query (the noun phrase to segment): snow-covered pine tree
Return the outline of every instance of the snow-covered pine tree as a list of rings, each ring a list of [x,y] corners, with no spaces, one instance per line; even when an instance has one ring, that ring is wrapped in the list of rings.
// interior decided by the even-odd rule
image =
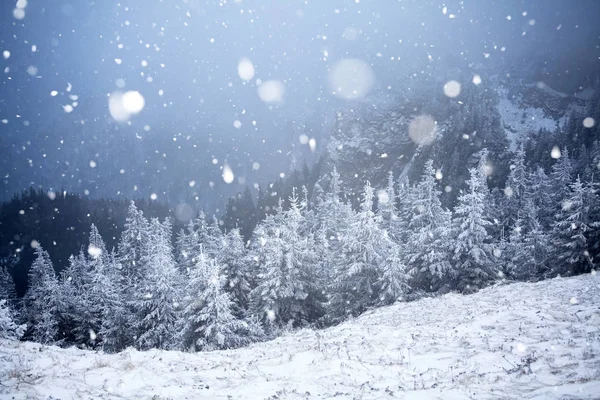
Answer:
[[[24,333],[26,329],[26,324],[18,325],[15,322],[14,314],[10,307],[9,307],[6,299],[0,299],[0,339],[16,340],[20,340]]]
[[[453,285],[455,289],[466,293],[476,291],[496,279],[497,275],[490,244],[491,239],[486,229],[491,223],[484,218],[485,206],[485,199],[487,192],[487,186],[485,178],[485,172],[482,167],[469,169],[470,178],[467,182],[468,189],[459,196],[452,223],[453,229],[453,235],[452,246],[454,250],[452,265]]]
[[[425,165],[421,180],[414,189],[414,195],[413,214],[408,225],[408,233],[407,241],[401,245],[403,249],[403,254],[401,258],[405,260],[412,276],[412,281],[415,288],[427,291],[436,291],[448,281],[448,274],[451,269],[450,259],[452,249],[448,246],[451,241],[451,213],[442,207],[440,199],[440,192],[437,185],[433,163],[430,159]]]
[[[504,190],[504,201],[502,205],[505,211],[505,215],[506,221],[503,221],[506,228],[511,227],[519,217],[519,211],[521,211],[524,205],[525,198],[528,192],[528,181],[529,175],[525,165],[525,152],[522,145],[517,150],[514,157],[511,162],[509,175],[508,175]]]
[[[334,322],[343,320],[349,316],[357,316],[380,301],[381,289],[381,268],[385,260],[390,256],[391,240],[387,232],[380,228],[378,219],[373,212],[373,189],[368,181],[365,187],[360,211],[354,216],[349,228],[341,238],[341,251],[342,257],[337,261],[336,270],[336,277],[333,287],[333,293],[330,302],[330,313]]]
[[[561,209],[562,205],[562,201],[570,195],[569,187],[572,182],[572,170],[573,172],[572,163],[567,148],[563,148],[560,157],[552,166],[552,171],[550,175],[550,182],[552,187],[551,196],[554,206],[555,212]]]
[[[196,264],[201,253],[206,255],[207,251],[206,248],[209,236],[209,227],[204,212],[200,211],[197,217],[189,222],[187,228],[179,233],[176,243],[176,260],[179,270],[184,274],[191,270]]]
[[[122,278],[124,286],[133,289],[137,286],[142,278],[146,273],[141,261],[144,256],[148,241],[148,222],[144,216],[142,211],[137,209],[133,200],[128,209],[128,214],[126,218],[125,225],[118,245],[117,260],[121,268],[120,274]]]
[[[31,339],[42,344],[53,344],[57,338],[58,330],[57,311],[58,307],[57,303],[58,299],[58,285],[54,269],[48,253],[39,244],[35,250],[36,258],[32,265],[28,275],[28,289],[25,295],[24,301],[28,322],[31,332]]]
[[[510,238],[509,248],[510,262],[513,267],[512,271],[512,275],[515,279],[524,280],[528,280],[537,279],[547,272],[548,265],[547,261],[551,251],[550,238],[540,223],[537,214],[537,207],[532,199],[527,199],[522,213],[524,218],[518,222],[513,229],[513,233]],[[520,229],[517,233],[517,227]]]
[[[388,176],[388,183],[384,194],[378,196],[377,215],[381,223],[381,227],[389,232],[393,231],[394,224],[397,223],[397,219],[396,202],[397,200],[395,188],[395,182],[392,171],[389,171]]]
[[[196,331],[199,336],[196,341],[196,345],[203,350],[229,349],[239,347],[249,343],[248,336],[243,333],[247,330],[247,325],[233,315],[232,310],[233,304],[228,293],[223,289],[226,281],[222,266],[213,260],[208,263],[210,272],[204,291],[200,295],[200,302],[202,305],[196,318],[199,325],[199,327]]]
[[[341,184],[339,173],[334,168],[330,175],[330,179],[327,192],[323,192],[321,196],[317,198],[315,203],[316,219],[315,217],[316,224],[312,227],[315,233],[316,256],[318,261],[318,272],[319,278],[322,282],[321,285],[327,297],[331,295],[331,289],[335,275],[335,261],[341,257],[341,238],[347,230],[354,214],[351,205],[343,201],[340,196]]]
[[[246,252],[242,238],[239,229],[236,228],[227,233],[225,237],[225,243],[219,258],[225,269],[224,273],[226,277],[225,291],[229,293],[233,304],[232,311],[237,318],[244,318],[248,307],[250,288],[248,273],[246,266]]]
[[[128,209],[128,213],[125,224],[117,249],[117,259],[120,295],[124,303],[127,315],[128,335],[132,341],[135,334],[135,327],[139,321],[137,321],[138,311],[136,308],[137,300],[141,295],[143,278],[148,274],[147,267],[144,263],[146,256],[146,252],[149,247],[149,222],[144,216],[142,211],[137,209],[133,200]]]
[[[157,218],[153,218],[150,222],[149,239],[148,248],[142,262],[147,267],[147,273],[141,284],[141,294],[135,301],[135,307],[137,311],[136,330],[137,335],[136,344],[140,349],[160,348],[165,349],[171,347],[174,335],[174,329],[178,314],[177,303],[178,294],[175,285],[177,272],[171,242],[171,224],[168,218],[162,224]]]
[[[211,276],[211,263],[215,262],[202,252],[196,258],[196,264],[190,270],[188,274],[188,279],[183,289],[183,294],[181,297],[181,311],[178,316],[175,326],[175,330],[174,347],[184,350],[196,350],[197,341],[199,340],[199,331],[203,322],[199,319],[200,312],[204,304],[201,296],[204,291]]]
[[[554,203],[553,186],[551,180],[545,172],[543,168],[539,167],[531,173],[528,179],[529,181],[529,192],[527,197],[531,199],[537,208],[537,215],[542,228],[545,230],[550,229],[554,221],[554,216],[559,207]]]
[[[584,201],[586,205],[589,221],[589,229],[586,235],[589,253],[595,268],[597,269],[600,264],[600,184],[594,180],[597,179],[597,175],[592,175],[589,181],[587,181],[584,188],[585,196]],[[600,166],[600,161],[598,163]]]
[[[118,263],[116,254],[112,251],[107,257],[103,275],[98,283],[102,290],[101,324],[99,335],[103,350],[109,352],[117,352],[125,348],[133,343],[133,336],[130,327],[130,317],[124,297],[125,292],[121,286],[121,282],[119,273],[121,268]]]
[[[6,300],[6,306],[10,308],[12,312],[16,312],[18,307],[18,299],[14,282],[11,274],[9,270],[9,266],[14,262],[15,258],[11,256],[12,257],[6,257],[0,261],[0,300]]]
[[[552,241],[555,252],[554,257],[556,261],[552,263],[549,273],[550,276],[579,274],[589,272],[593,269],[593,263],[588,250],[589,246],[586,235],[590,230],[589,209],[586,205],[586,198],[585,187],[578,177],[569,187],[569,194],[563,199],[561,211],[557,215],[553,230]]]
[[[268,217],[256,232],[255,239],[259,244],[252,247],[252,252],[258,261],[260,271],[258,285],[251,293],[251,312],[261,318],[268,328],[273,325],[280,327],[289,324],[296,326],[301,326],[314,321],[321,317],[323,312],[322,305],[323,297],[316,284],[314,241],[311,233],[306,231],[306,225],[294,190],[290,202],[290,209],[283,214],[280,204],[278,215],[272,217]]]
[[[398,184],[397,198],[398,200],[396,213],[397,217],[396,223],[392,225],[389,233],[396,243],[406,243],[411,233],[409,229],[409,225],[415,212],[416,194],[415,188],[409,184],[408,177],[404,174],[398,178]]]
[[[107,270],[110,266],[110,258],[103,240],[96,226],[92,224],[90,229],[89,242],[87,252],[87,261],[85,264],[89,278],[84,284],[83,289],[86,292],[87,304],[83,305],[88,309],[82,312],[88,313],[90,319],[87,327],[88,340],[85,342],[87,346],[92,347],[99,345],[102,339],[98,335],[101,329],[104,310],[108,305],[104,303],[110,297],[114,289],[111,284],[110,277],[114,271]],[[85,337],[86,332],[84,331],[81,336]]]
[[[220,261],[221,257],[221,252],[223,248],[226,244],[226,240],[225,236],[221,230],[219,221],[214,215],[212,221],[207,227],[205,238],[203,242],[203,250],[208,256]]]

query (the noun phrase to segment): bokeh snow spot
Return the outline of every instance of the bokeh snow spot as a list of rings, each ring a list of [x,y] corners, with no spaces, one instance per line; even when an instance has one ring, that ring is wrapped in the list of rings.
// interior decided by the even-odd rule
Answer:
[[[370,66],[364,61],[357,59],[343,59],[334,65],[329,76],[331,89],[336,96],[348,100],[361,98],[367,95],[373,87],[374,81],[374,75]]]
[[[415,143],[419,145],[428,145],[432,143],[435,139],[436,135],[436,123],[433,118],[427,115],[422,115],[416,117],[410,122],[408,130],[410,139]]]
[[[257,90],[259,98],[263,101],[267,103],[274,103],[283,101],[283,96],[285,92],[285,87],[283,83],[279,81],[275,80],[272,80],[261,83]]]
[[[458,96],[459,95],[461,90],[461,86],[460,83],[454,80],[450,80],[444,85],[443,90],[445,95],[450,98],[454,98]]]

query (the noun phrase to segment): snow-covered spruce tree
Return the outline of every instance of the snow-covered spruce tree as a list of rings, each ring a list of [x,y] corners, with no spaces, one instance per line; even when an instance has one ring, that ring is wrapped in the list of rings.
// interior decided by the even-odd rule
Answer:
[[[125,348],[133,343],[133,336],[130,327],[130,317],[124,297],[125,291],[121,286],[121,282],[119,273],[121,268],[118,263],[116,254],[112,251],[107,258],[103,276],[99,279],[98,284],[102,289],[101,325],[99,335],[101,341],[102,349],[108,352],[117,352]]]
[[[59,343],[64,345],[73,344],[93,348],[101,344],[103,339],[100,333],[105,315],[112,315],[112,309],[108,310],[108,303],[122,301],[120,296],[121,282],[116,274],[116,264],[115,255],[108,252],[102,238],[95,225],[91,224],[89,242],[86,253],[82,252],[76,257],[72,255],[69,259],[69,265],[61,274],[58,309],[59,321]],[[117,301],[114,296],[119,296]]]
[[[553,225],[555,213],[559,209],[558,205],[554,203],[553,186],[551,180],[545,172],[543,168],[539,167],[531,173],[528,179],[529,183],[529,192],[527,197],[531,199],[537,208],[538,218],[542,228],[545,230],[549,229]]]
[[[32,340],[43,344],[54,344],[58,333],[57,308],[58,310],[58,284],[53,266],[48,253],[39,245],[35,250],[36,257],[28,274],[28,289],[24,298],[28,323],[30,330],[30,336]]]
[[[491,239],[486,229],[491,223],[484,218],[485,207],[484,203],[487,191],[487,185],[484,177],[486,172],[481,168],[470,168],[470,178],[467,182],[468,189],[459,196],[452,223],[453,237],[452,243],[453,251],[452,263],[453,287],[457,290],[465,293],[474,292],[488,284],[496,278],[497,274],[490,244]]]
[[[406,175],[401,175],[398,180],[398,196],[397,194],[398,203],[396,212],[397,218],[396,223],[391,226],[389,233],[396,243],[406,243],[409,239],[410,233],[409,225],[415,212],[415,207],[417,194],[415,188],[410,185]]]
[[[176,243],[176,260],[179,270],[185,274],[193,268],[198,261],[198,258],[201,253],[206,255],[207,251],[206,248],[209,236],[209,227],[204,212],[200,211],[197,217],[189,222],[187,228],[179,233]]]
[[[69,264],[61,273],[59,284],[58,319],[59,343],[62,345],[83,344],[88,340],[89,334],[83,335],[82,332],[89,324],[86,319],[87,313],[87,292],[83,289],[86,282],[90,282],[87,273],[87,260],[82,252],[76,257],[72,255],[69,258]]]
[[[20,340],[24,333],[26,329],[26,324],[18,325],[15,322],[14,313],[9,307],[6,299],[0,299],[0,339]]]
[[[506,217],[507,221],[502,221],[505,223],[505,227],[511,227],[519,217],[519,211],[523,208],[525,199],[528,192],[528,181],[529,175],[525,166],[525,153],[522,145],[517,150],[514,157],[511,162],[509,175],[508,175],[504,191],[504,202],[503,206],[506,211]]]
[[[18,255],[10,255],[0,259],[0,299],[4,299],[7,300],[7,306],[11,308],[13,311],[17,311],[18,306],[20,302],[17,295],[15,284],[10,271],[16,266],[19,260]]]
[[[117,255],[118,275],[120,294],[125,306],[125,311],[127,315],[128,335],[129,338],[128,345],[132,345],[135,334],[135,328],[137,325],[138,310],[136,308],[137,301],[142,294],[142,282],[145,276],[148,274],[147,267],[144,262],[149,244],[149,222],[144,216],[142,211],[137,209],[133,201],[132,201],[128,209],[128,213],[125,224],[117,249]]]
[[[299,204],[294,188],[290,202],[290,208],[284,213],[284,227],[282,235],[286,256],[285,261],[288,276],[287,285],[288,295],[294,299],[288,306],[289,322],[296,326],[302,326],[316,321],[324,315],[324,298],[318,274],[314,235],[305,217],[306,209],[306,203]]]
[[[341,188],[341,183],[339,174],[335,168],[334,168],[330,175],[328,190],[324,192],[315,200],[316,224],[312,227],[315,233],[316,249],[317,255],[319,276],[322,281],[321,285],[327,297],[331,294],[331,289],[335,275],[335,265],[336,261],[341,255],[341,238],[345,233],[350,225],[354,212],[349,204],[343,201],[340,196]]]
[[[381,227],[389,232],[393,231],[394,224],[397,223],[397,215],[396,204],[397,198],[395,188],[395,182],[392,171],[389,171],[388,178],[388,183],[384,195],[380,195],[378,200],[379,200],[377,208],[377,215],[381,223]]]
[[[593,267],[593,263],[589,253],[586,234],[590,231],[589,208],[586,204],[586,198],[585,187],[578,177],[569,187],[569,194],[563,199],[561,211],[557,214],[552,236],[552,243],[555,251],[554,256],[556,261],[552,263],[549,273],[550,276],[562,275],[572,275],[590,272]]]
[[[552,187],[551,196],[554,205],[555,213],[562,208],[562,202],[570,193],[569,187],[572,182],[572,162],[569,156],[569,151],[564,147],[559,158],[552,166],[552,170],[550,176],[550,182]]]
[[[220,228],[219,221],[214,215],[212,221],[207,227],[206,234],[204,241],[202,242],[203,246],[203,252],[209,256],[215,259],[220,261],[222,249],[226,244],[226,239],[223,233]]]
[[[120,274],[123,281],[123,285],[133,290],[139,283],[142,278],[146,273],[142,264],[142,259],[145,255],[145,249],[147,248],[149,231],[148,222],[144,216],[142,211],[137,209],[133,201],[132,201],[128,209],[128,213],[118,246],[117,255],[117,260],[121,268]]]
[[[537,214],[537,207],[531,199],[527,199],[523,211],[523,219],[517,221],[511,235],[508,250],[510,257],[509,261],[512,267],[512,277],[521,280],[528,280],[537,279],[543,276],[546,272],[548,268],[548,259],[552,251],[549,236],[540,223]]]
[[[175,326],[175,330],[174,347],[184,350],[196,350],[197,343],[200,337],[198,332],[202,325],[199,315],[203,305],[202,293],[206,290],[208,282],[211,276],[211,263],[215,262],[202,252],[196,258],[196,263],[187,274],[188,278],[183,289],[183,294],[181,297],[181,311],[178,316]]]
[[[229,293],[233,304],[232,311],[236,317],[241,319],[245,317],[248,306],[250,289],[248,273],[246,266],[246,252],[242,238],[239,229],[236,228],[227,233],[219,258],[220,261],[224,267],[224,271],[226,278],[225,291]]]
[[[7,258],[0,260],[0,300],[6,300],[6,306],[10,308],[12,312],[16,313],[18,311],[18,307],[19,301],[17,296],[14,282],[12,276],[9,271],[9,266],[14,258],[8,256]]]
[[[382,267],[390,255],[393,243],[386,231],[380,228],[378,219],[372,210],[373,206],[373,189],[368,181],[365,187],[360,210],[352,220],[349,228],[341,238],[341,256],[336,265],[336,278],[332,289],[333,293],[329,305],[329,311],[335,323],[350,316],[357,316],[380,301],[382,281]]]
[[[175,285],[177,272],[171,242],[171,224],[168,218],[161,224],[158,219],[154,218],[150,221],[149,239],[148,248],[142,262],[147,267],[147,274],[141,283],[141,291],[139,296],[135,301],[135,308],[137,312],[137,317],[135,326],[137,335],[135,342],[138,348],[143,349],[157,348],[166,349],[172,346],[172,341],[175,333],[174,329],[177,318],[177,299],[178,295]]]
[[[440,199],[440,192],[437,185],[433,163],[430,159],[425,165],[421,180],[414,190],[414,197],[413,214],[408,225],[409,234],[406,243],[402,244],[405,262],[408,264],[412,277],[413,288],[428,291],[436,291],[448,281],[448,275],[451,269],[450,259],[452,254],[449,245],[451,237],[451,213],[442,207]]]
[[[300,326],[315,321],[323,315],[323,297],[317,285],[315,265],[314,239],[311,233],[306,231],[306,224],[294,192],[290,200],[290,209],[283,214],[280,204],[278,215],[272,217],[268,217],[255,233],[256,243],[252,249],[252,253],[258,262],[260,271],[258,285],[251,293],[251,313],[260,317],[268,329],[275,326],[281,327],[285,325]]]
[[[228,293],[224,289],[226,278],[220,265],[212,259],[209,263],[210,275],[206,283],[206,287],[200,295],[200,299],[202,305],[196,318],[199,324],[199,328],[195,331],[200,335],[196,341],[196,345],[203,350],[231,349],[245,345],[249,343],[249,339],[245,332],[247,329],[247,325],[233,315],[232,310],[233,304]]]
[[[95,347],[100,344],[102,339],[98,336],[101,328],[104,311],[108,306],[105,301],[110,301],[112,294],[115,289],[110,278],[114,271],[110,271],[111,263],[105,244],[96,226],[92,224],[90,229],[89,242],[87,250],[87,261],[85,265],[89,279],[84,284],[83,289],[86,293],[87,303],[83,305],[88,309],[81,312],[89,314],[89,326],[86,326],[88,332],[83,331],[81,335],[83,338],[87,332],[88,339],[85,343],[88,347]]]
[[[589,228],[588,232],[586,234],[588,245],[588,251],[589,253],[595,268],[597,269],[600,264],[600,184],[596,182],[597,176],[592,174],[590,181],[586,182],[584,190],[585,194],[584,202],[588,208]]]

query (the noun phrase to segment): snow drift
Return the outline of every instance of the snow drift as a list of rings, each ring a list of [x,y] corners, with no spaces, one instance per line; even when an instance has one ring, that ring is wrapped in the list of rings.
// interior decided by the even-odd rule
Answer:
[[[454,294],[395,305],[371,311],[356,319],[322,331],[303,330],[242,349],[191,354],[156,350],[141,352],[131,349],[112,355],[67,348],[0,340],[0,399],[76,399],[91,398],[116,399],[130,398],[143,399],[294,399],[315,398],[366,399],[399,398],[437,399],[486,398],[494,399],[515,398],[541,399],[554,398],[598,398],[600,393],[600,276],[589,274],[572,278],[560,278],[534,283],[518,283],[491,287],[469,296]]]

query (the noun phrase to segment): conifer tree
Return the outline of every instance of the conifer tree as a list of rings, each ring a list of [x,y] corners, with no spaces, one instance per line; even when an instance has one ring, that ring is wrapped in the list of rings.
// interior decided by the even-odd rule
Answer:
[[[135,327],[137,332],[136,345],[141,349],[159,348],[164,349],[171,347],[174,335],[174,329],[177,318],[177,295],[175,286],[176,278],[176,269],[171,242],[171,223],[167,218],[162,224],[154,217],[150,222],[150,229],[148,250],[142,261],[147,268],[147,275],[142,282],[142,293],[135,301],[135,307],[138,313]]]
[[[24,299],[28,320],[28,324],[31,329],[31,336],[32,340],[43,344],[53,344],[57,338],[58,330],[57,312],[58,308],[57,299],[58,285],[53,266],[48,254],[39,244],[35,251],[36,257],[29,272],[29,287]]]
[[[485,199],[487,191],[487,186],[483,177],[486,173],[480,168],[471,168],[470,173],[470,178],[467,182],[468,188],[459,198],[452,223],[453,227],[453,246],[454,251],[453,262],[454,287],[458,290],[464,292],[472,292],[477,290],[496,279],[497,273],[493,263],[490,241],[491,239],[486,229],[491,223],[484,218],[485,204]]]
[[[550,276],[578,274],[588,272],[593,268],[593,263],[588,250],[589,246],[586,235],[590,230],[589,209],[586,205],[586,198],[585,187],[578,177],[569,187],[569,193],[562,202],[562,207],[557,216],[553,231],[553,244],[555,251],[554,256],[557,262],[553,262],[549,272]]]
[[[210,351],[211,350],[236,348],[249,343],[249,339],[245,332],[247,329],[247,325],[233,315],[232,310],[233,304],[228,294],[224,289],[226,278],[223,273],[222,268],[218,263],[213,261],[209,264],[210,268],[209,278],[206,283],[206,287],[200,296],[202,305],[197,316],[199,327],[196,331],[199,336],[196,343],[199,348]]]
[[[408,234],[407,240],[404,244],[400,244],[403,248],[404,258],[411,272],[414,284],[420,289],[428,291],[436,291],[447,281],[451,266],[450,262],[451,250],[449,246],[451,235],[451,213],[442,207],[440,195],[435,176],[435,171],[432,161],[428,161],[425,166],[421,180],[414,190],[414,197],[413,214],[408,225]]]
[[[26,324],[18,325],[15,322],[14,313],[9,306],[6,299],[0,299],[0,339],[16,340],[20,340],[24,333],[26,328]]]
[[[367,181],[360,210],[354,217],[348,230],[341,239],[342,256],[338,261],[336,267],[336,277],[333,287],[333,293],[330,303],[330,312],[335,322],[350,316],[357,316],[376,303],[380,302],[381,284],[380,274],[384,261],[389,258],[392,244],[388,234],[380,228],[378,219],[373,212],[373,189]]]

